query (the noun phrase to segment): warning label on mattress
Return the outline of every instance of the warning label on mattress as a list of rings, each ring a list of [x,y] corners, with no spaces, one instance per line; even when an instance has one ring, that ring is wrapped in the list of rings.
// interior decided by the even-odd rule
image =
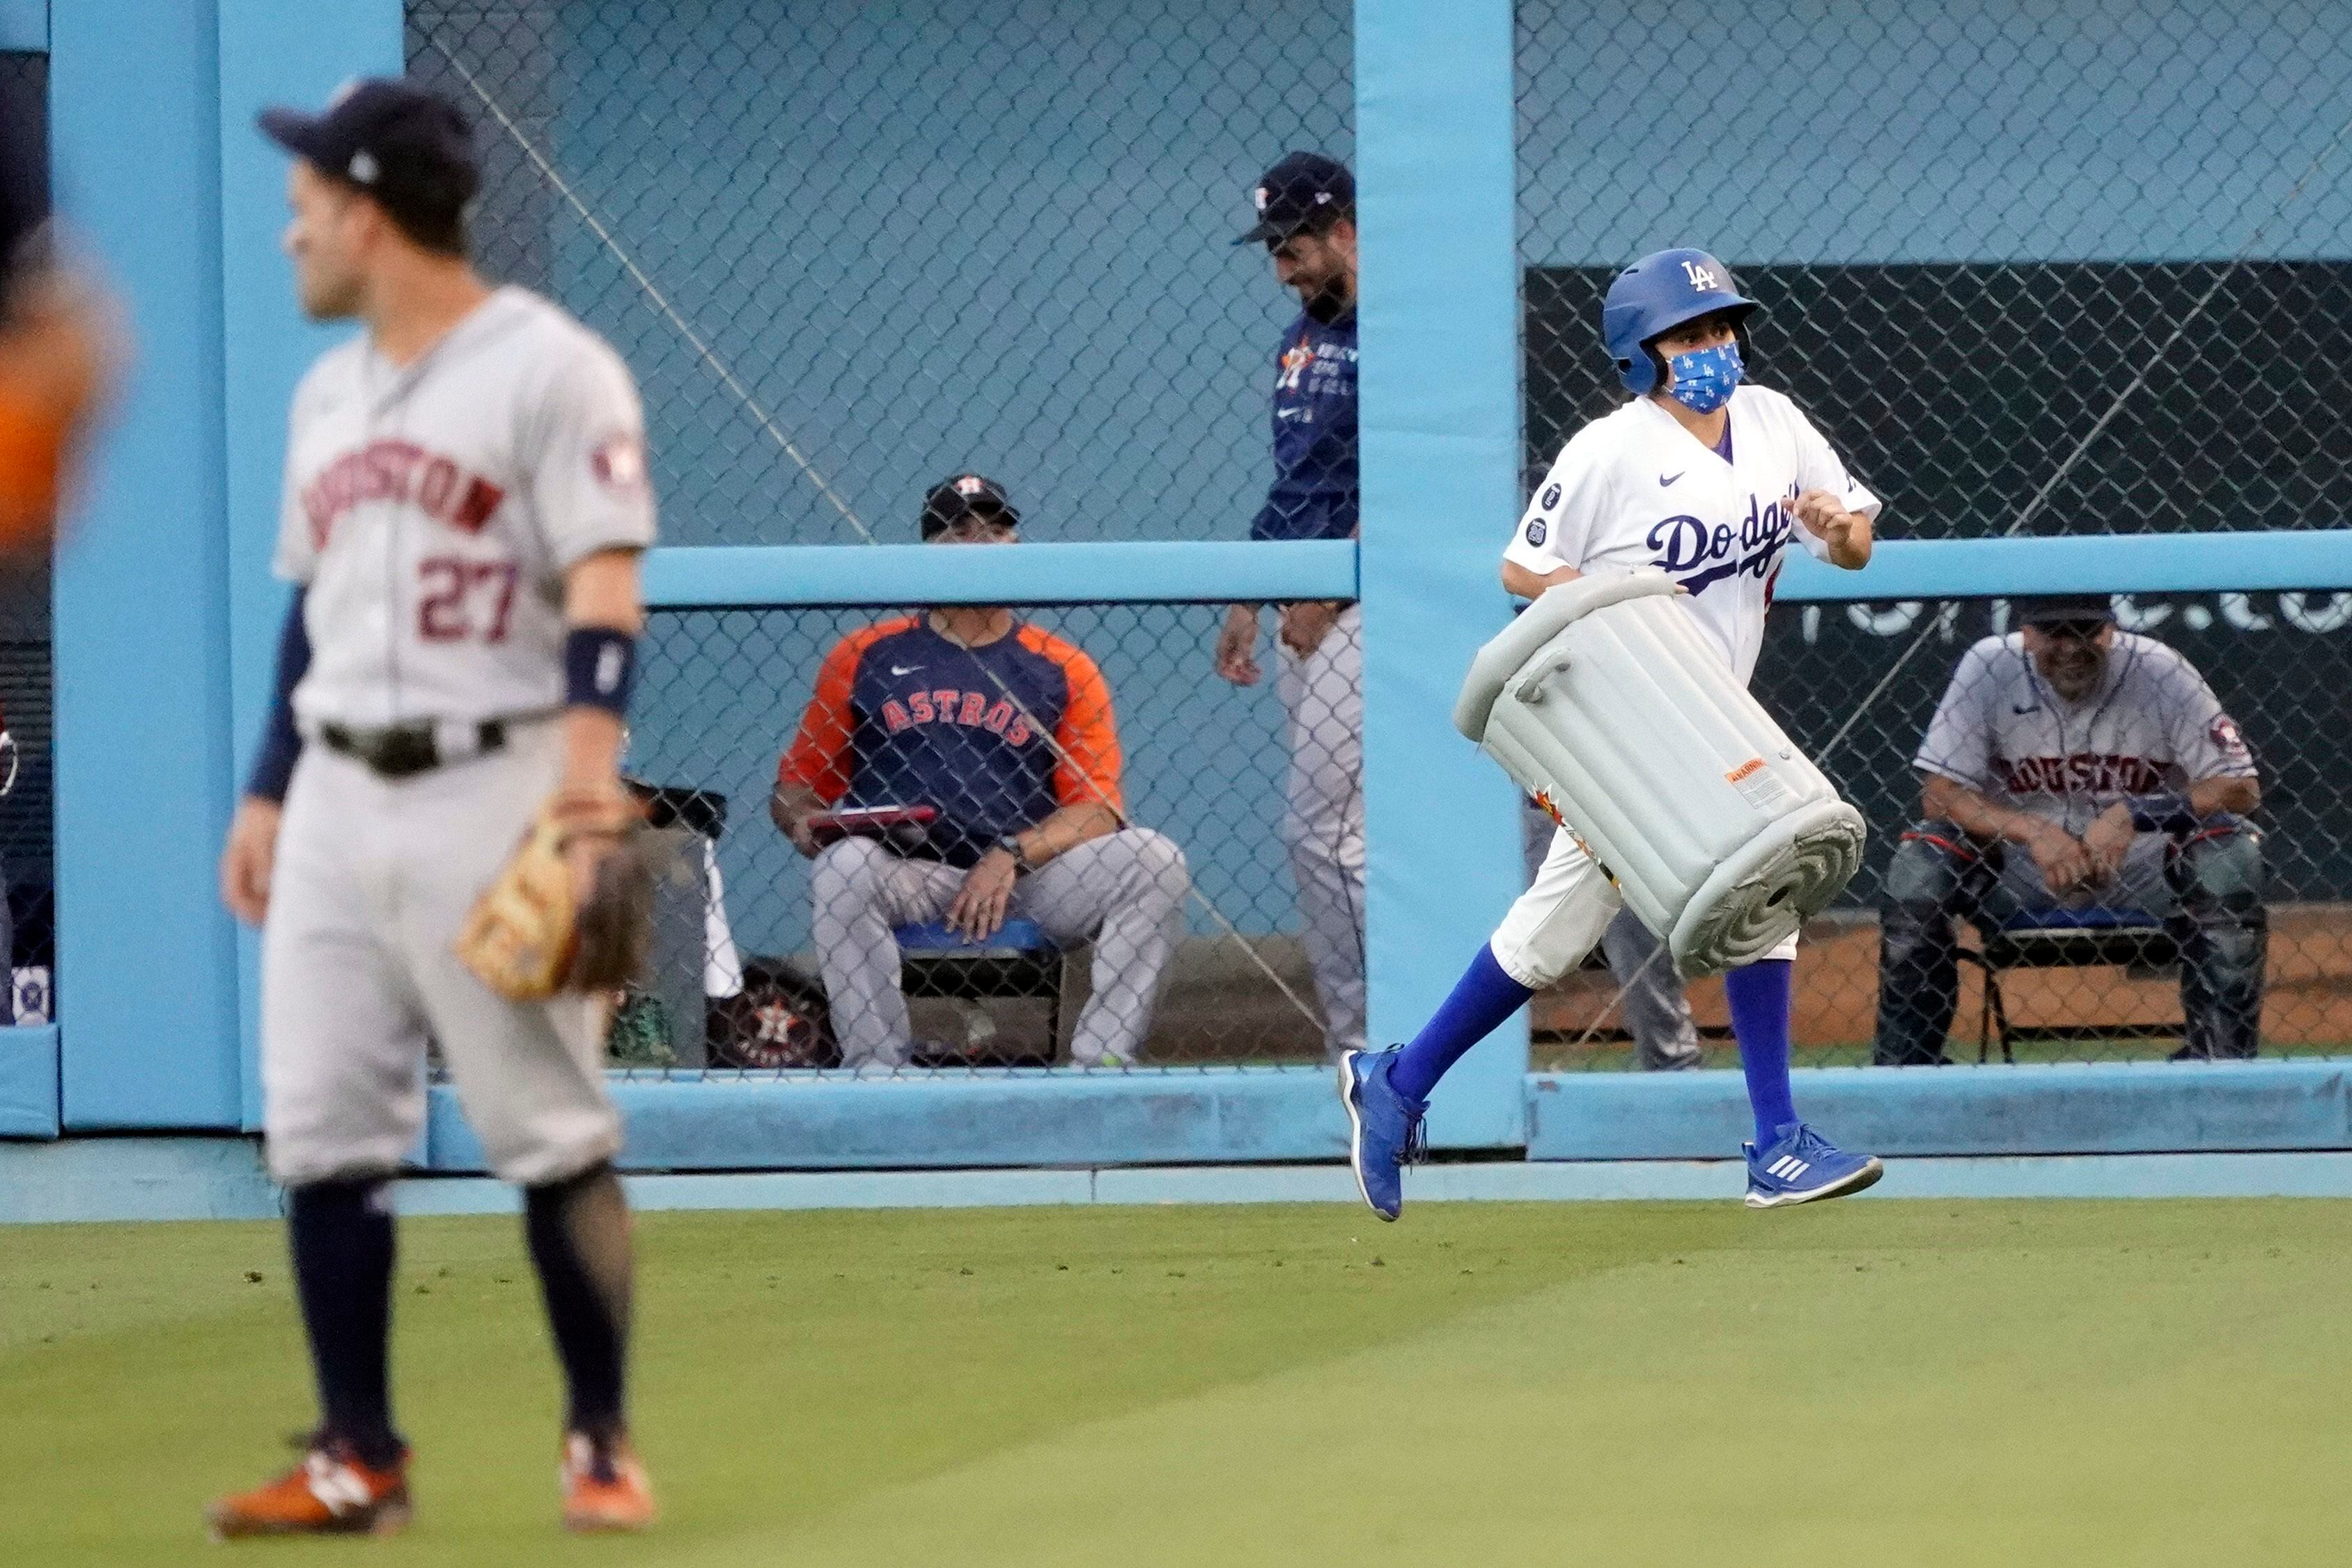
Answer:
[[[1724,775],[1751,808],[1767,814],[1777,812],[1792,801],[1793,794],[1759,757],[1754,758]]]

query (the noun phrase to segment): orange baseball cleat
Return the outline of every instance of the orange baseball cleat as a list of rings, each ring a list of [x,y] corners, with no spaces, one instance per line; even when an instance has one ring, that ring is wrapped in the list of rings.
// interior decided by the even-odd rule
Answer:
[[[363,1463],[348,1443],[337,1437],[309,1437],[303,1464],[258,1489],[221,1499],[208,1507],[207,1516],[214,1539],[225,1540],[260,1535],[303,1534],[390,1534],[406,1526],[412,1514],[405,1474],[408,1457],[405,1448],[389,1469],[377,1469]]]
[[[563,1494],[563,1525],[575,1532],[641,1531],[654,1524],[657,1511],[646,1477],[624,1435],[602,1439],[574,1431],[566,1437],[560,1475]]]

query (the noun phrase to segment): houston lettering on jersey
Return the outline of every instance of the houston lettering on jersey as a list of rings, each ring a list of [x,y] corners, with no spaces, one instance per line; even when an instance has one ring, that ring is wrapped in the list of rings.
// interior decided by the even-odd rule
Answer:
[[[2014,759],[1994,757],[1990,765],[2000,777],[2003,789],[2011,794],[2052,793],[2131,794],[2157,792],[2165,787],[2164,769],[2144,757],[2080,753],[2061,757],[2040,757]]]
[[[478,532],[504,498],[503,488],[478,476],[467,473],[455,461],[406,440],[381,439],[334,458],[301,493],[301,504],[308,520],[313,549],[323,551],[337,521],[355,506],[381,500],[403,501],[467,534]]]

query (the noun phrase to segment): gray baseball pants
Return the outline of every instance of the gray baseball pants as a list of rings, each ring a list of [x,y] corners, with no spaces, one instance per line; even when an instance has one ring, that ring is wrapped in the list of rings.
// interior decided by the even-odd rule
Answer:
[[[305,747],[285,801],[263,934],[261,1045],[266,1144],[270,1175],[284,1186],[387,1174],[399,1169],[424,1128],[426,1041],[438,1042],[467,1118],[499,1176],[530,1186],[567,1178],[614,1156],[622,1145],[621,1122],[604,1089],[602,1064],[605,999],[569,994],[541,1003],[512,1003],[492,993],[458,961],[451,946],[476,897],[494,878],[560,775],[560,725],[551,720],[514,726],[508,748],[394,782],[318,744]]]
[[[1129,828],[1077,845],[1015,882],[1007,914],[1031,920],[1065,947],[1092,942],[1091,993],[1073,1031],[1072,1061],[1080,1065],[1138,1061],[1179,933],[1190,875],[1181,849],[1156,831]],[[902,858],[870,838],[847,838],[817,856],[812,879],[814,939],[835,1031],[846,1068],[900,1065],[910,1052],[910,1027],[894,927],[941,919],[951,905],[968,873],[938,862]]]
[[[1298,894],[1306,953],[1324,1016],[1328,1052],[1364,1048],[1367,1022],[1364,946],[1365,814],[1362,781],[1362,654],[1360,606],[1349,605],[1313,653],[1303,659],[1277,643],[1277,689],[1286,715],[1290,755],[1283,835]]]

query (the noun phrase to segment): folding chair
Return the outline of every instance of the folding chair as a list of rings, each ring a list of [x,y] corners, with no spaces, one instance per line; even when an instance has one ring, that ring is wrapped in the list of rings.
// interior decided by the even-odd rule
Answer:
[[[2181,1026],[2164,1024],[2011,1025],[2000,977],[2011,969],[2088,967],[2121,967],[2138,978],[2177,972],[2179,953],[2160,918],[2137,908],[2095,907],[2025,910],[1998,924],[1981,928],[1981,949],[1960,949],[1961,958],[1980,967],[1984,977],[1979,1020],[1979,1061],[1987,1061],[1990,1042],[1998,1040],[2003,1062],[2013,1062],[2012,1041],[2178,1038]]]
[[[901,953],[902,982],[910,996],[978,1002],[992,999],[1044,999],[1047,1005],[1046,1045],[1043,1056],[992,1057],[989,1065],[1050,1066],[1059,1050],[1066,953],[1034,921],[1011,917],[986,942],[973,943],[938,921],[900,926],[893,931]],[[917,1065],[965,1065],[971,1059],[960,1054],[946,1059],[917,1057]]]

